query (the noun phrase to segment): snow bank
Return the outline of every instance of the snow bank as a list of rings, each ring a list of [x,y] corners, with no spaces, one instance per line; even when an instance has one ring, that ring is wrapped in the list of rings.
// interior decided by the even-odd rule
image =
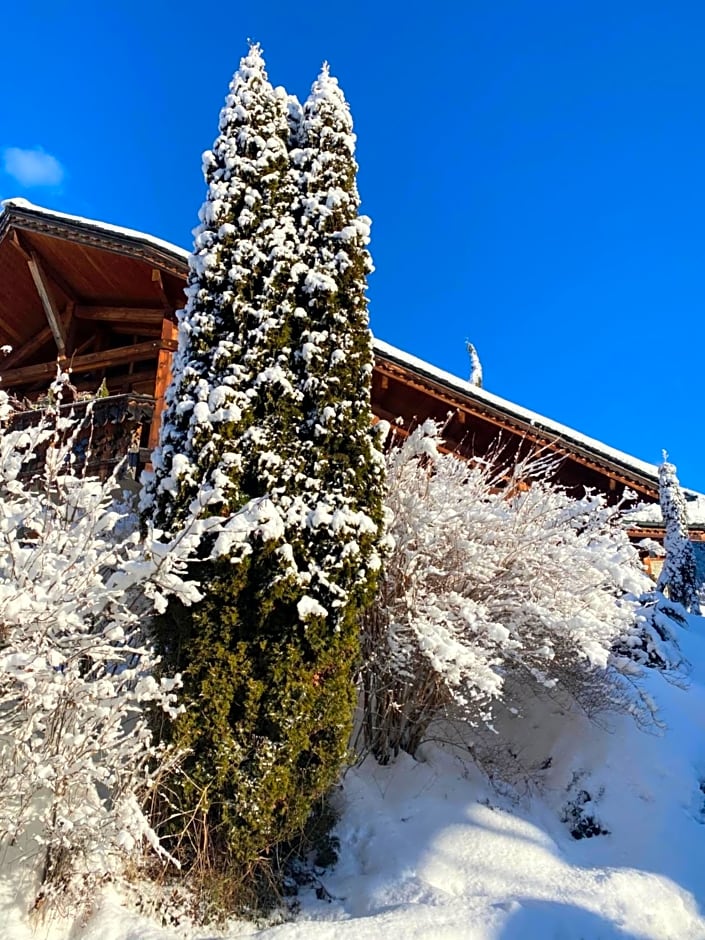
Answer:
[[[593,724],[582,714],[559,714],[560,708],[538,704],[515,729],[524,746],[516,761],[527,773],[517,773],[512,787],[498,785],[459,753],[428,745],[423,763],[406,758],[383,768],[370,759],[346,774],[339,796],[343,814],[338,829],[343,851],[337,869],[322,878],[333,899],[328,903],[304,894],[298,920],[263,929],[242,922],[231,923],[222,935],[226,938],[255,937],[280,940],[377,940],[382,936],[412,940],[523,940],[527,938],[685,940],[705,937],[705,793],[705,619],[693,617],[679,639],[692,667],[688,680],[674,685],[656,671],[649,671],[645,687],[660,705],[661,730],[641,731],[626,713]],[[49,922],[35,936],[56,940],[79,936],[86,940],[206,940],[222,934],[212,928],[164,928],[126,909],[112,888],[84,929],[72,934],[67,923]],[[17,867],[6,859],[0,895],[2,934],[20,940],[31,937],[25,915],[17,905]],[[567,808],[577,803],[610,833],[575,841]]]

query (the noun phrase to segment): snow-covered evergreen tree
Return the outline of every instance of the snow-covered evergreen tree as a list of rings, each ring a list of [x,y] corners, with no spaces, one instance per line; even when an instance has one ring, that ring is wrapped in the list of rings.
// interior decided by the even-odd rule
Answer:
[[[658,580],[658,590],[667,591],[670,600],[680,603],[688,611],[695,614],[700,614],[695,557],[688,533],[687,513],[684,496],[678,480],[676,467],[668,461],[665,450],[664,459],[659,468],[659,497],[665,529],[664,545],[666,552],[664,564]]]
[[[354,703],[352,675],[358,653],[357,620],[360,606],[370,599],[379,562],[376,546],[381,524],[381,460],[374,446],[369,399],[372,361],[365,296],[367,220],[359,218],[350,117],[336,83],[324,74],[304,109],[268,82],[260,49],[253,45],[232,81],[214,148],[203,159],[208,191],[196,237],[179,347],[153,477],[146,487],[145,514],[167,529],[177,529],[194,499],[224,513],[257,503],[260,520],[228,560],[211,564],[202,602],[192,611],[173,605],[157,627],[160,650],[169,668],[183,670],[186,712],[169,731],[173,741],[191,752],[175,792],[195,847],[207,839],[215,864],[253,869],[269,856],[271,848],[301,831],[314,803],[334,783],[346,753]]]
[[[370,390],[374,359],[367,315],[366,276],[373,269],[368,249],[370,219],[359,214],[359,198],[356,185],[355,139],[350,111],[338,83],[325,64],[306,101],[292,159],[297,168],[300,194],[295,217],[300,239],[300,260],[293,271],[296,288],[295,320],[299,329],[295,360],[302,397],[303,422],[299,432],[306,483],[303,490],[307,511],[307,527],[302,551],[310,581],[307,592],[327,609],[324,630],[355,635],[359,608],[369,602],[379,562],[377,547],[381,527],[384,462],[371,425]]]
[[[289,366],[292,305],[290,271],[298,247],[291,214],[297,186],[288,155],[290,101],[269,83],[259,45],[252,45],[234,77],[219,120],[219,134],[212,149],[202,156],[207,189],[191,256],[187,306],[180,319],[179,345],[174,362],[174,381],[169,389],[159,445],[153,456],[154,475],[145,488],[143,507],[164,528],[177,527],[187,514],[189,502],[200,492],[222,507],[242,503],[241,492],[266,492],[275,479],[266,457],[272,435],[282,453],[284,436],[300,422],[300,395],[292,381]],[[295,468],[282,459],[277,466],[278,475],[295,473]],[[285,413],[293,420],[280,420]]]

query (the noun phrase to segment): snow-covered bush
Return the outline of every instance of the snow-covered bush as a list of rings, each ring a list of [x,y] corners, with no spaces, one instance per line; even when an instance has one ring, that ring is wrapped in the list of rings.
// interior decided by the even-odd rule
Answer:
[[[7,395],[0,393],[0,626],[0,846],[12,845],[34,865],[38,880],[37,904],[61,889],[77,897],[90,885],[111,876],[146,843],[164,856],[141,804],[153,784],[158,765],[145,709],[175,714],[178,677],[157,679],[153,675],[157,661],[143,630],[152,608],[165,606],[165,597],[175,593],[187,604],[199,598],[197,586],[182,576],[202,525],[215,526],[192,517],[179,539],[164,545],[151,534],[141,543],[134,524],[116,505],[117,480],[88,479],[75,465],[76,443],[85,437],[91,409],[79,422],[55,409],[48,411],[33,425],[13,431]],[[51,398],[60,402],[63,376],[54,383]],[[41,469],[27,478],[38,457]]]
[[[388,454],[387,502],[394,545],[377,600],[365,623],[363,680],[365,741],[379,759],[386,760],[401,749],[414,753],[432,720],[448,707],[472,722],[490,722],[492,702],[500,698],[511,707],[512,687],[524,683],[550,690],[561,687],[590,707],[592,677],[614,665],[613,643],[634,629],[636,603],[626,595],[640,596],[650,584],[619,521],[619,510],[594,493],[577,500],[550,482],[551,460],[533,457],[507,468],[439,453],[438,427],[428,421]]]
[[[615,663],[626,674],[639,671],[639,667],[655,668],[669,673],[676,677],[682,673],[686,664],[679,647],[677,633],[679,629],[685,627],[687,622],[687,612],[680,604],[666,597],[659,590],[650,590],[641,595],[638,600],[635,619],[631,629],[619,637],[613,648]],[[637,669],[633,669],[630,663],[635,664]]]

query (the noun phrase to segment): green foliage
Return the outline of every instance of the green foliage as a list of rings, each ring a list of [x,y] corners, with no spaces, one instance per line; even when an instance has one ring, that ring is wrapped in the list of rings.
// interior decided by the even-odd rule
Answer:
[[[166,731],[171,741],[191,752],[175,785],[183,810],[198,806],[212,851],[229,863],[246,864],[304,828],[313,801],[325,794],[335,781],[347,752],[353,704],[352,670],[358,646],[352,631],[331,633],[310,620],[307,628],[291,617],[292,585],[282,582],[270,590],[274,559],[265,551],[235,569],[226,561],[209,565],[207,597],[194,611],[174,605],[158,622],[158,641],[173,667],[182,668],[190,706]],[[183,826],[183,817],[175,820],[172,835],[177,835]]]
[[[229,873],[250,885],[242,897],[265,896],[253,884],[272,885],[281,874],[279,862],[307,830],[308,819],[335,782],[346,759],[355,702],[354,675],[359,660],[359,618],[375,590],[382,520],[383,464],[371,425],[370,396],[372,353],[365,298],[365,276],[372,266],[367,252],[368,220],[358,216],[352,125],[342,93],[325,69],[304,108],[269,86],[258,46],[251,49],[235,76],[220,121],[220,135],[204,162],[208,190],[192,258],[189,293],[159,447],[154,456],[155,474],[146,491],[145,518],[172,532],[187,518],[189,503],[197,497],[225,516],[262,499],[272,508],[273,525],[250,531],[245,552],[208,561],[198,568],[205,598],[192,609],[172,603],[155,627],[164,670],[183,673],[185,712],[161,734],[186,754],[162,804],[163,829],[186,868]]]

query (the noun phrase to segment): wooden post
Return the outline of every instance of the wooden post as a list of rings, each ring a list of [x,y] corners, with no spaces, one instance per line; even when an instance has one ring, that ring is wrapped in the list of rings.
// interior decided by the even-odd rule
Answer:
[[[158,442],[161,423],[161,416],[165,406],[165,395],[172,378],[172,363],[173,351],[178,335],[178,326],[174,321],[165,318],[162,324],[160,349],[158,354],[156,378],[154,391],[155,405],[150,428],[148,446],[151,453],[156,447]]]

